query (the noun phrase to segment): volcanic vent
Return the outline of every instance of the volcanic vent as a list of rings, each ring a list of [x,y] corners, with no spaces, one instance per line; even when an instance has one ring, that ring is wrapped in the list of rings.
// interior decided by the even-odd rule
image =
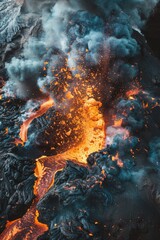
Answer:
[[[143,35],[146,31],[146,22],[154,18],[154,8],[158,1],[153,0],[143,1],[132,0],[110,1],[106,0],[82,1],[67,0],[51,1],[4,1],[0,2],[0,14],[2,21],[0,29],[1,43],[1,109],[0,124],[1,138],[0,149],[1,153],[0,194],[0,240],[38,239],[65,240],[87,239],[102,240],[108,239],[139,240],[159,239],[160,229],[160,187],[159,183],[160,149],[159,141],[160,131],[160,107],[158,78],[160,73],[159,60],[154,56]]]

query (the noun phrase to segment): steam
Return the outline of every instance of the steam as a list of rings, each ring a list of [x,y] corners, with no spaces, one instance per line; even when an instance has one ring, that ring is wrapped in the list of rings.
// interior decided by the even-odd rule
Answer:
[[[107,98],[108,102],[112,100],[117,87],[126,90],[140,73],[135,60],[140,54],[140,47],[137,41],[133,36],[134,29],[137,28],[141,30],[152,10],[158,1],[154,1],[132,0],[128,2],[121,0],[108,1],[104,0],[84,1],[60,0],[52,3],[52,7],[43,9],[41,13],[43,32],[37,37],[30,37],[29,41],[24,45],[23,53],[17,58],[13,58],[10,63],[6,63],[6,67],[9,79],[4,89],[5,93],[16,97],[28,100],[37,99],[50,95],[54,98],[56,103],[62,99],[63,93],[59,91],[54,91],[53,86],[55,82],[63,85],[66,81],[70,89],[77,82],[83,84],[84,79],[88,79],[102,88],[106,88],[103,92],[104,96],[101,98]],[[108,127],[106,145],[113,145],[112,147],[116,149],[114,155],[118,154],[123,158],[121,152],[123,152],[119,146],[121,139],[124,140],[129,137],[131,142],[135,147],[135,138],[136,132],[144,127],[144,115],[143,104],[139,97],[133,99],[125,98],[118,99],[115,105],[116,118],[122,120],[122,124],[116,129],[112,124]],[[36,2],[26,1],[29,10],[34,5],[35,7]],[[69,72],[71,81],[67,82],[67,76],[64,71]],[[124,141],[123,150],[130,143]],[[41,1],[40,8],[42,10],[43,1]],[[63,106],[69,106],[64,101]],[[48,0],[46,4],[51,4]],[[26,103],[26,111],[28,105]]]
[[[42,8],[43,0],[40,5],[42,20],[42,33],[37,37],[30,37],[29,41],[24,45],[24,48],[20,56],[12,59],[10,63],[6,63],[6,69],[8,74],[9,80],[4,88],[6,94],[31,101],[37,99],[50,95],[54,98],[56,103],[62,99],[63,93],[59,91],[54,91],[53,86],[55,82],[63,85],[66,81],[70,89],[77,82],[83,84],[84,79],[88,79],[99,86],[104,89],[102,98],[106,98],[111,101],[117,88],[125,89],[129,88],[131,83],[135,80],[139,73],[135,59],[140,55],[140,47],[137,41],[133,36],[134,28],[142,29],[145,22],[158,1],[147,1],[139,0],[127,2],[123,0],[118,0],[110,1],[102,0],[86,1],[61,0],[51,3],[47,0],[47,4],[51,4],[49,8]],[[117,119],[122,119],[122,125],[116,128],[111,124],[107,130],[107,138],[106,145],[113,145],[118,150],[113,153],[121,155],[122,150],[119,147],[119,142],[134,134],[144,127],[144,116],[143,105],[139,98],[132,99],[122,98],[115,103],[115,112]],[[36,2],[26,1],[28,11]],[[67,82],[67,75],[63,73],[64,69],[69,72],[71,81]],[[129,140],[135,145],[135,139],[134,137]],[[62,106],[69,106],[64,101]],[[124,141],[124,145],[128,146],[128,143]],[[26,103],[26,111],[28,105]],[[147,5],[150,4],[150,9]]]
[[[12,79],[12,88],[14,89],[14,93],[20,97],[27,96],[28,94],[29,93],[27,92],[35,94],[33,96],[39,92],[40,95],[40,91],[37,85],[37,79],[41,70],[41,67],[44,65],[39,61],[34,61],[30,59],[24,60],[13,58],[10,64],[6,64],[6,65],[8,72],[9,77]]]
[[[151,141],[150,146],[150,162],[154,164],[153,165],[157,166],[159,169],[160,165],[160,138],[155,138],[155,139]]]
[[[67,59],[67,66],[71,71],[73,76],[78,73],[82,74],[82,68],[84,68],[83,77],[86,76],[92,67],[101,67],[106,70],[107,60],[104,64],[104,59],[117,59],[112,67],[104,73],[104,78],[116,69],[117,70],[117,78],[125,73],[126,81],[129,81],[135,77],[137,72],[137,67],[129,64],[127,58],[130,59],[136,57],[140,49],[136,40],[132,37],[133,31],[133,27],[142,28],[144,23],[155,5],[159,1],[145,1],[139,0],[127,2],[123,0],[109,1],[103,0],[85,1],[61,0],[54,3],[50,11],[44,7],[42,15],[43,32],[39,38],[30,38],[29,43],[25,45],[21,57],[12,59],[11,62],[6,64],[6,68],[8,73],[9,81],[7,85],[7,92],[12,92],[21,98],[31,98],[35,97],[39,94],[38,87],[43,85],[43,91],[51,91],[44,86],[50,84],[56,79],[51,68],[57,68],[57,59],[60,56],[65,65]],[[26,1],[29,10],[36,5],[36,1]],[[47,71],[43,76],[43,61],[49,60],[47,67]],[[42,5],[47,2],[40,1]],[[50,4],[49,0],[46,4]]]
[[[134,37],[135,29],[142,30],[147,19],[158,0],[92,0],[85,0],[29,1],[12,1],[19,6],[15,10],[14,18],[10,25],[5,27],[5,31],[1,31],[3,41],[10,41],[19,28],[14,29],[13,25],[17,26],[19,15],[23,14],[20,9],[32,14],[40,14],[42,21],[42,31],[25,43],[23,50],[20,55],[13,58],[5,65],[9,79],[3,89],[7,98],[9,96],[27,100],[19,120],[24,120],[39,107],[38,100],[50,95],[54,98],[57,105],[64,95],[59,90],[55,91],[53,86],[57,81],[61,86],[67,82],[71,90],[74,84],[80,85],[86,79],[102,88],[102,98],[105,104],[111,108],[111,119],[106,130],[107,134],[106,145],[104,149],[89,156],[87,160],[88,167],[83,167],[69,161],[64,169],[56,173],[54,185],[37,205],[41,220],[49,225],[48,236],[43,239],[55,238],[60,239],[90,239],[95,234],[94,239],[101,239],[102,231],[114,234],[111,238],[115,239],[116,230],[120,234],[120,238],[127,239],[136,229],[144,234],[146,230],[152,228],[151,222],[156,220],[155,216],[144,217],[149,214],[148,208],[153,209],[153,202],[159,201],[158,183],[159,175],[160,140],[152,136],[157,129],[155,126],[150,136],[147,129],[148,117],[154,107],[160,106],[158,101],[140,90],[127,94],[125,90],[130,90],[136,82],[139,72],[137,59],[141,54],[141,47]],[[53,117],[53,109],[41,119],[37,128],[33,127],[33,131],[30,135],[29,140],[24,147],[16,147],[16,153],[25,154],[36,152],[36,144],[43,148],[41,141],[45,144],[45,154],[50,154],[48,144],[49,135],[47,131],[47,142],[43,134],[47,128],[54,132],[55,136],[51,138],[51,144],[56,141],[55,125],[62,115]],[[121,227],[121,209],[125,209],[123,204],[129,205],[129,209],[124,211],[125,226]],[[24,166],[28,166],[28,159],[24,162],[20,161],[20,166],[11,158],[11,162],[20,169]],[[26,185],[24,201],[29,205],[34,195],[29,193],[28,201],[25,199],[28,193]],[[52,169],[47,166],[44,170],[47,176]],[[152,186],[152,179],[147,178],[149,174],[158,186]],[[37,144],[37,132],[43,135]],[[142,164],[143,168],[134,168],[135,164]],[[13,196],[13,207],[18,198]],[[106,230],[106,223],[110,223],[111,227]],[[28,186],[32,184],[35,179],[31,178]],[[33,173],[33,169],[27,172],[27,176]],[[6,1],[7,6],[12,5],[11,1]],[[68,104],[61,104],[64,108],[68,108]],[[122,228],[126,238],[121,235]],[[63,130],[59,124],[56,128]],[[6,165],[6,170],[12,167]],[[14,174],[15,182],[18,176]],[[160,217],[156,207],[155,212]],[[147,219],[147,225],[142,226]],[[90,204],[94,198],[94,205]],[[9,197],[6,194],[7,202]],[[7,184],[3,190],[7,189]],[[115,230],[115,226],[120,229]],[[112,197],[114,202],[112,206]]]

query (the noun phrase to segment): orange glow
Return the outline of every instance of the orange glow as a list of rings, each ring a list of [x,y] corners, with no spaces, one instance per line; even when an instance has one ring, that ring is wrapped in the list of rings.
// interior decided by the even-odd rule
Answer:
[[[69,99],[73,99],[74,97],[69,90],[66,94],[66,98]]]
[[[120,160],[118,152],[115,156],[112,156],[112,161],[117,161],[117,165],[122,168],[124,165],[122,161]]]
[[[126,94],[127,98],[131,100],[132,100],[136,99],[133,97],[138,94],[139,94],[140,90],[139,88],[134,88],[136,89],[129,90]]]
[[[35,177],[36,175],[37,179],[35,182],[34,189],[34,193],[36,197],[33,202],[31,206],[23,217],[12,222],[8,222],[6,226],[6,228],[0,236],[0,240],[14,240],[18,239],[29,240],[35,240],[46,231],[48,230],[48,226],[38,221],[39,213],[36,208],[36,206],[38,202],[45,194],[51,186],[52,186],[54,177],[56,172],[61,169],[64,168],[66,162],[62,159],[57,160],[52,158],[52,161],[46,157],[42,157],[42,158],[36,160]]]
[[[36,210],[35,215],[35,225],[39,226],[39,229],[40,227],[43,231],[44,232],[48,230],[48,226],[44,224],[39,222],[38,220],[39,214],[38,210]]]
[[[20,131],[20,139],[24,142],[28,141],[27,140],[27,135],[28,129],[30,125],[34,119],[39,117],[46,113],[48,109],[50,109],[54,104],[54,102],[52,98],[50,96],[40,107],[40,109],[31,115],[22,125]]]
[[[89,236],[93,237],[93,234],[91,233],[89,233]]]
[[[122,168],[123,168],[124,164],[123,163],[119,158],[117,161],[117,165]]]
[[[7,135],[9,131],[7,127],[5,130],[5,134]]]
[[[6,228],[0,236],[0,240],[14,240],[18,239],[29,240],[35,240],[46,231],[48,230],[48,226],[38,221],[39,213],[36,208],[36,206],[39,201],[53,185],[54,183],[54,178],[56,173],[64,168],[67,158],[66,158],[68,154],[60,154],[55,156],[49,157],[42,156],[42,157],[36,160],[35,177],[36,175],[37,179],[35,182],[34,187],[34,193],[36,197],[31,206],[23,217],[19,219],[12,222],[8,222],[6,226]]]
[[[118,119],[114,121],[114,125],[112,126],[117,127],[121,127],[123,122],[123,119]]]
[[[24,143],[21,139],[17,139],[17,137],[14,142],[14,143],[17,147],[20,143],[20,145],[24,145]]]
[[[102,115],[99,110],[102,104],[94,99],[92,98],[88,98],[90,99],[85,99],[83,109],[82,115],[83,119],[82,124],[82,129],[83,133],[82,138],[83,139],[78,145],[74,147],[62,154],[64,158],[69,159],[73,159],[78,161],[82,163],[86,163],[86,159],[88,156],[90,154],[103,148],[105,143],[105,123]]]
[[[12,225],[16,222],[17,222],[17,219],[13,221],[7,221],[6,228],[10,227]]]
[[[145,109],[149,107],[149,104],[147,103],[143,103],[143,108]]]
[[[73,130],[78,132],[78,136],[76,136],[74,143],[69,146],[67,151],[61,153],[51,157],[43,156],[36,160],[36,165],[34,173],[36,180],[33,189],[34,194],[36,197],[31,206],[23,217],[8,225],[1,235],[0,240],[7,240],[6,236],[11,236],[8,240],[20,239],[29,240],[34,240],[48,230],[48,226],[38,221],[39,213],[36,208],[37,204],[54,184],[54,179],[56,172],[63,169],[66,163],[66,160],[72,160],[72,161],[82,165],[86,165],[86,160],[89,154],[102,149],[105,145],[105,122],[102,114],[100,110],[102,103],[95,99],[92,92],[92,87],[89,87],[88,81],[80,83],[81,76],[77,75],[76,77],[79,78],[79,82],[72,90],[67,88],[67,84],[64,88],[64,97],[61,99],[63,104],[59,104],[59,110],[64,111],[64,116],[68,121],[61,119],[60,124],[69,126],[69,130],[66,130],[65,135],[69,138],[73,137]],[[32,121],[46,113],[48,109],[54,105],[53,99],[49,98],[41,105],[39,110],[32,114],[22,125],[20,131],[20,138],[24,144],[27,140],[27,135],[28,129]],[[58,143],[61,147],[61,134],[59,134],[59,141]],[[67,69],[63,69],[63,73],[65,71],[68,77]],[[22,142],[16,140],[16,144]],[[65,108],[65,106],[69,106],[69,108]]]
[[[57,160],[58,159],[69,159],[73,160],[77,162],[86,164],[86,160],[89,154],[90,154],[97,151],[102,149],[105,145],[105,122],[102,113],[100,112],[100,108],[103,104],[100,102],[95,100],[92,95],[92,89],[88,87],[86,89],[86,96],[81,101],[82,106],[79,108],[78,112],[78,116],[74,117],[74,112],[75,111],[72,111],[67,115],[68,119],[74,119],[75,117],[75,120],[77,124],[77,128],[79,132],[80,138],[77,139],[77,143],[74,144],[74,146],[69,146],[68,150],[60,154],[56,155]],[[72,132],[72,128],[71,127],[70,130],[65,133],[69,138]],[[55,156],[53,156],[54,160]],[[65,122],[62,123],[65,124]]]
[[[6,228],[0,236],[0,240],[14,240],[19,239],[28,240],[33,239],[31,240],[36,240],[38,236],[42,235],[44,232],[48,230],[48,227],[44,224],[40,223],[37,221],[36,220],[36,210],[35,206],[32,205],[30,208],[22,218],[14,221],[7,225]]]

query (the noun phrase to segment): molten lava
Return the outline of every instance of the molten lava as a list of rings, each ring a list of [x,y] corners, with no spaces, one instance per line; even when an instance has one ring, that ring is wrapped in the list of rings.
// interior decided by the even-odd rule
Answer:
[[[77,105],[71,107],[73,108],[67,115],[69,119],[75,118],[77,122],[77,127],[81,138],[77,140],[77,143],[72,146],[68,146],[68,150],[63,153],[54,156],[48,157],[43,157],[39,158],[36,162],[35,175],[37,179],[35,182],[34,188],[33,190],[36,197],[33,202],[31,206],[26,213],[22,218],[15,221],[7,224],[6,228],[0,237],[0,240],[12,240],[16,239],[31,240],[36,240],[38,236],[42,235],[42,234],[49,229],[46,225],[39,222],[38,219],[39,214],[36,208],[36,206],[39,201],[46,193],[54,183],[54,179],[56,172],[64,168],[67,159],[69,159],[77,162],[80,164],[86,164],[86,159],[89,154],[99,150],[103,148],[105,143],[105,124],[102,113],[100,112],[101,102],[94,99],[91,88],[87,88],[85,98],[77,100],[79,101],[81,105],[78,110],[78,118],[74,113],[76,110]],[[53,99],[49,98],[48,100],[41,105],[39,110],[31,115],[22,125],[20,131],[20,137],[23,142],[27,142],[27,132],[29,127],[31,123],[34,119],[39,117],[46,113],[48,109],[52,107],[54,103]],[[70,131],[65,134],[69,137],[72,131],[72,123]],[[73,95],[69,93],[67,98],[72,99]],[[21,141],[16,141],[17,144]]]
[[[99,101],[97,101],[93,98],[86,98],[84,102],[82,114],[83,119],[82,124],[84,126],[81,126],[83,133],[83,140],[74,147],[62,154],[60,155],[67,159],[72,159],[82,163],[86,163],[86,159],[88,156],[90,154],[103,148],[105,144],[105,123],[103,117],[103,116],[99,109],[102,105]]]
[[[116,119],[114,122],[114,127],[121,127],[123,122],[123,119]]]
[[[0,240],[15,240],[19,239],[28,240],[35,240],[46,231],[48,230],[48,229],[47,225],[43,224],[38,221],[38,218],[39,214],[36,208],[36,206],[38,202],[44,195],[52,185],[53,184],[53,180],[56,172],[61,169],[65,167],[65,161],[60,160],[52,159],[52,162],[47,159],[42,157],[36,161],[35,176],[38,178],[35,182],[34,189],[34,193],[36,197],[32,203],[31,207],[28,210],[25,215],[21,218],[12,222],[8,222],[6,226],[6,228],[3,232],[0,237]]]
[[[39,110],[34,113],[32,113],[30,117],[25,121],[24,122],[21,127],[20,132],[20,138],[24,144],[27,140],[27,135],[28,129],[30,125],[34,119],[39,117],[46,113],[48,109],[50,109],[54,104],[54,102],[52,98],[50,97],[40,106]]]
[[[134,89],[127,91],[126,95],[128,99],[133,100],[134,100],[134,95],[135,97],[138,93],[139,95],[140,89],[141,88],[134,88]]]

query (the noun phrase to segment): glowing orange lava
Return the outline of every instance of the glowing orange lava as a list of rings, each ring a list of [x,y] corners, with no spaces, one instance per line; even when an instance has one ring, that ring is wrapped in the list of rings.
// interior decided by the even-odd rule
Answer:
[[[39,117],[46,113],[48,109],[50,109],[54,104],[54,102],[52,98],[50,97],[41,105],[39,110],[32,114],[31,115],[22,125],[20,131],[20,140],[21,138],[22,142],[26,142],[27,140],[27,135],[28,129],[30,125],[34,119]]]
[[[118,152],[115,156],[112,156],[112,161],[117,161],[117,165],[122,168],[124,164],[123,163],[119,157],[119,156]]]
[[[31,206],[26,213],[22,218],[10,223],[8,223],[6,228],[0,236],[0,240],[12,240],[16,239],[31,240],[36,240],[38,236],[42,235],[42,234],[49,229],[46,225],[39,222],[38,219],[39,214],[36,208],[37,204],[43,197],[49,189],[54,183],[54,179],[56,172],[64,168],[67,160],[71,160],[83,165],[86,164],[86,159],[89,154],[99,150],[103,148],[105,144],[105,123],[103,117],[103,115],[100,111],[102,104],[98,101],[94,99],[91,88],[86,88],[86,95],[81,99],[79,100],[81,105],[78,110],[79,115],[75,117],[75,115],[73,110],[68,113],[68,118],[70,119],[74,118],[77,123],[77,127],[81,136],[80,141],[78,139],[77,143],[72,146],[68,146],[68,150],[63,153],[50,157],[44,156],[36,160],[35,175],[37,179],[35,182],[34,188],[33,190],[36,197],[33,202]],[[27,132],[30,125],[33,120],[43,115],[48,109],[54,105],[54,101],[50,98],[41,105],[39,110],[31,115],[22,125],[20,131],[20,137],[23,142],[27,142]],[[68,92],[66,98],[70,100],[74,99],[72,93]],[[68,138],[70,136],[71,129],[68,133]],[[76,109],[76,105],[71,107]],[[16,141],[17,145],[20,141]]]
[[[136,89],[129,90],[126,94],[127,98],[131,100],[132,100],[136,99],[133,97],[140,93],[140,89],[138,88],[134,88]]]
[[[63,157],[67,159],[73,159],[77,161],[82,163],[86,163],[86,159],[88,156],[90,154],[103,148],[105,144],[105,124],[102,113],[101,114],[99,109],[102,105],[101,103],[97,101],[93,98],[88,98],[90,99],[85,99],[82,116],[83,116],[83,123],[82,121],[83,126],[81,126],[83,131],[83,139],[78,145],[63,153]]]
[[[117,127],[121,127],[123,122],[123,119],[117,119],[114,121],[114,125],[112,126]]]
[[[56,172],[61,169],[64,168],[65,164],[66,161],[60,159],[59,158],[57,162],[56,156],[51,162],[50,159],[42,157],[36,161],[35,176],[38,178],[35,182],[34,189],[34,193],[36,197],[33,202],[31,206],[23,217],[19,219],[12,222],[8,222],[6,226],[6,228],[0,236],[0,240],[15,240],[19,239],[28,240],[35,240],[46,231],[48,230],[48,226],[44,224],[39,222],[38,219],[39,214],[36,208],[36,206],[38,202],[44,195],[52,185],[53,184],[53,180]]]

